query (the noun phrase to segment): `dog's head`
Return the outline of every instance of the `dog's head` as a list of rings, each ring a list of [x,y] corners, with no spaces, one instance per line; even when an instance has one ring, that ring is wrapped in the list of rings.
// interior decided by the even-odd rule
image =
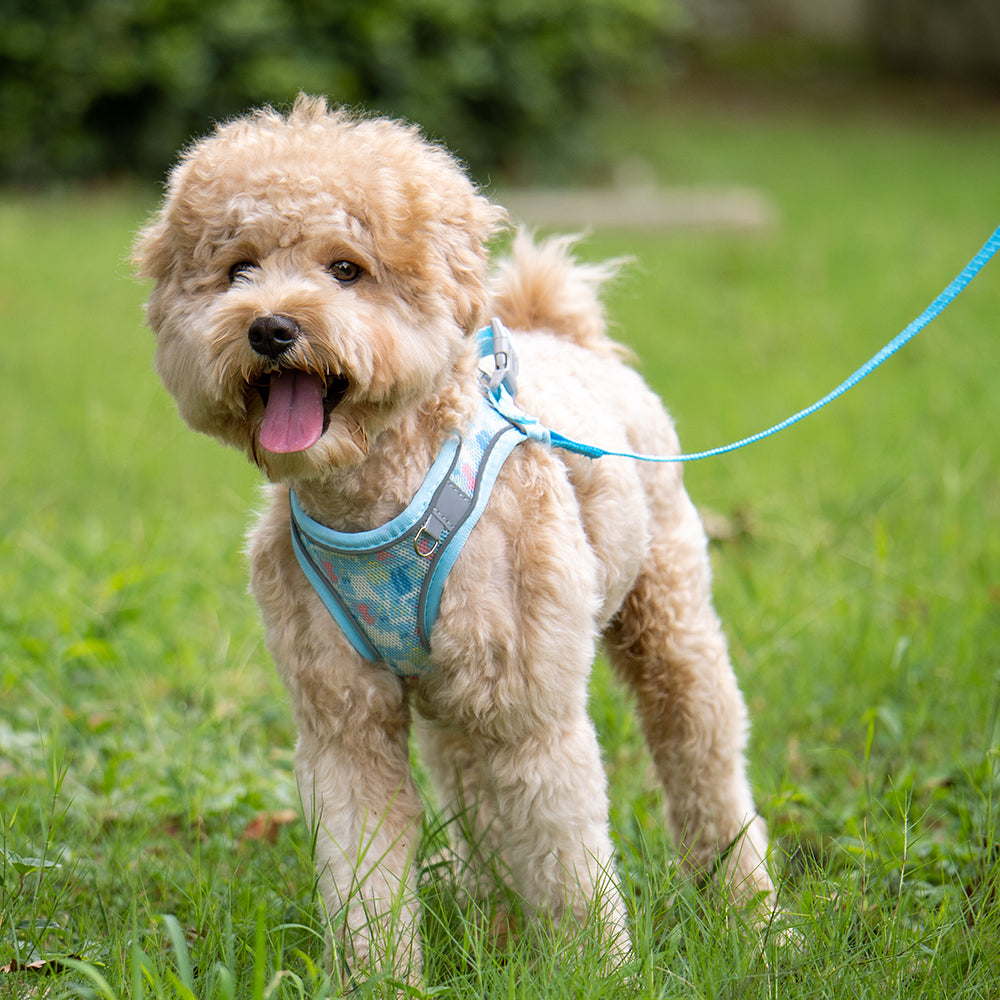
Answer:
[[[483,321],[487,299],[485,242],[503,222],[504,212],[481,197],[448,152],[422,139],[414,128],[384,120],[358,118],[328,109],[324,100],[301,96],[287,117],[267,108],[222,126],[187,150],[171,173],[164,205],[136,240],[135,258],[139,274],[155,281],[147,306],[147,320],[157,336],[157,369],[189,425],[247,451],[274,479],[301,477],[363,457],[370,437],[441,390],[470,349],[470,337]]]

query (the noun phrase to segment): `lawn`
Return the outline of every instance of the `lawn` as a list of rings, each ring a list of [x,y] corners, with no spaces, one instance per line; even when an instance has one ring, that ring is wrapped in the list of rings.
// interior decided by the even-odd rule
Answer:
[[[994,262],[945,315],[855,391],[793,429],[743,451],[688,467],[691,495],[727,529],[713,547],[717,603],[754,721],[749,759],[759,807],[773,831],[786,934],[760,935],[714,899],[673,878],[655,790],[627,702],[599,662],[591,699],[605,749],[623,874],[634,911],[636,960],[606,977],[592,952],[489,946],[486,914],[461,912],[449,881],[430,870],[424,880],[429,995],[455,997],[996,997],[1000,991],[1000,508],[998,315],[1000,262]],[[292,723],[246,588],[242,538],[257,497],[258,477],[242,458],[183,428],[151,368],[152,336],[141,325],[142,288],[129,277],[128,244],[157,193],[115,190],[0,196],[0,304],[4,320],[0,412],[5,440],[0,520],[0,998],[71,993],[108,997],[307,997],[328,995],[307,830],[296,814]],[[1000,224],[1000,112],[927,106],[878,94],[839,94],[788,104],[741,94],[620,109],[601,123],[602,141],[668,184],[750,184],[774,202],[776,224],[747,232],[592,232],[581,248],[590,259],[629,254],[635,261],[608,295],[615,326],[671,409],[689,451],[719,445],[762,429],[823,395],[916,316]],[[441,841],[440,823],[428,812],[428,843]]]

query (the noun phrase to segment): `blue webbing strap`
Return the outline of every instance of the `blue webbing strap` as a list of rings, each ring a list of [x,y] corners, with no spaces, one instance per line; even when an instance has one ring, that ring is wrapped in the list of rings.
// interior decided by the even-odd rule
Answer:
[[[656,456],[607,450],[574,440],[554,431],[549,431],[549,441],[554,446],[592,458],[609,457],[621,457],[649,462],[665,463],[693,461],[734,451],[773,435],[806,418],[852,388],[907,343],[940,314],[966,287],[1000,248],[1000,227],[998,227],[977,254],[926,309],[890,342],[832,391],[811,405],[767,429],[729,444],[694,453],[665,456]]]

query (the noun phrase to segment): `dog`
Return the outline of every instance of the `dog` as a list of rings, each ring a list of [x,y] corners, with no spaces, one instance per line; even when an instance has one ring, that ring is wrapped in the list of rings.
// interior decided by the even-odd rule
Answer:
[[[599,292],[614,266],[577,263],[566,237],[540,242],[518,233],[507,258],[491,268],[487,245],[507,224],[506,212],[479,192],[453,156],[409,125],[330,108],[324,99],[301,95],[286,114],[267,107],[221,125],[185,151],[170,174],[164,201],[134,243],[137,274],[153,281],[145,312],[156,339],[156,368],[188,425],[246,453],[268,479],[269,506],[250,535],[251,586],[297,722],[296,776],[315,835],[315,861],[333,945],[345,976],[388,974],[418,983],[422,969],[414,872],[422,809],[407,746],[413,732],[443,810],[462,819],[469,838],[454,847],[469,874],[499,858],[529,918],[595,920],[611,955],[628,953],[626,909],[616,884],[602,757],[586,705],[588,678],[598,641],[634,695],[683,868],[720,881],[737,902],[773,900],[765,825],[756,812],[745,772],[747,715],[711,598],[706,536],[677,464],[645,464],[621,458],[593,459],[552,447],[538,427],[563,429],[610,449],[674,455],[679,444],[667,412],[608,335]],[[449,448],[465,448],[471,425],[497,420],[511,440],[489,486],[442,485],[463,504],[480,503],[421,629],[405,625],[399,633],[411,644],[396,661],[364,633],[365,604],[332,596],[320,571],[322,539],[373,538],[408,515]],[[437,533],[407,539],[385,558],[425,560],[464,512],[437,501]],[[488,328],[519,356],[516,388],[498,349],[492,374],[478,340]],[[503,424],[495,405],[500,392],[517,411]]]

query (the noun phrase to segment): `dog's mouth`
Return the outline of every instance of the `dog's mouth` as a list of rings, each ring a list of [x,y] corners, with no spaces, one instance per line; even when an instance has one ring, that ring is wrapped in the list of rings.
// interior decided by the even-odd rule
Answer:
[[[316,443],[328,427],[331,414],[343,400],[350,386],[349,380],[340,375],[320,375],[316,373],[297,369],[284,368],[263,374],[253,382],[253,387],[260,395],[265,411],[259,434],[260,445],[269,452],[281,454],[304,451]]]

